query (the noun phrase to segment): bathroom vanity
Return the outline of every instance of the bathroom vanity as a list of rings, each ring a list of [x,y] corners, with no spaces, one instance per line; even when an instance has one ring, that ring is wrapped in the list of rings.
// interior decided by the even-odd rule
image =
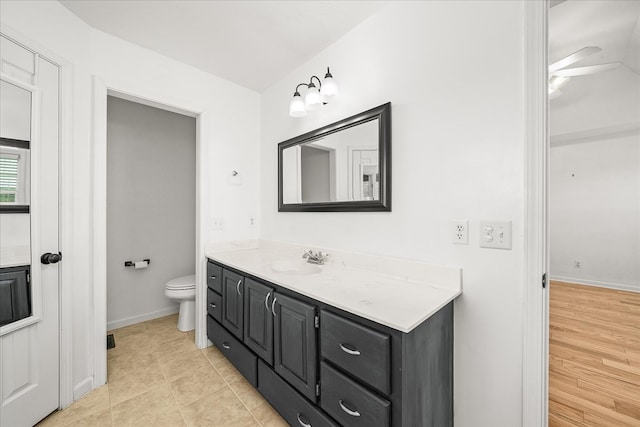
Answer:
[[[207,253],[207,335],[212,342],[260,392],[291,426],[314,426],[444,426],[453,424],[453,299],[461,294],[459,269],[429,266],[413,262],[347,254],[331,255],[328,265],[305,264],[293,248],[264,244],[257,248]],[[390,275],[398,268],[404,268],[401,274]]]

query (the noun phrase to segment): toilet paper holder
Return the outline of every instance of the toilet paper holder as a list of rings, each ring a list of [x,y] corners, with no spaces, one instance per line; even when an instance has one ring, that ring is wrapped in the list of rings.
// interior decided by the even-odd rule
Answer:
[[[125,261],[124,264],[125,267],[134,267],[136,262],[134,261]],[[150,259],[143,259],[142,261],[147,263],[148,266],[150,263]]]

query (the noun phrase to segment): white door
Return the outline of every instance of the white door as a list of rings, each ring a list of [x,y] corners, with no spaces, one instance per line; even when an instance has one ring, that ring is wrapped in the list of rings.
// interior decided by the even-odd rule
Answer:
[[[1,63],[0,120],[0,299],[0,426],[5,427],[32,426],[57,408],[59,404],[59,330],[58,195],[59,85],[59,67],[44,58],[2,36],[0,54]],[[42,263],[41,255],[51,253],[45,259]]]

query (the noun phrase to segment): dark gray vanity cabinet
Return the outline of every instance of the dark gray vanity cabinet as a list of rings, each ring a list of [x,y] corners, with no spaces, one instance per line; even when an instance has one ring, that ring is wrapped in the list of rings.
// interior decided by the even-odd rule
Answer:
[[[207,264],[207,286],[217,293],[221,295],[222,293],[222,267],[213,263],[209,262]]]
[[[276,292],[274,298],[274,370],[302,393],[306,397],[313,402],[317,402],[317,371],[316,328],[317,322],[316,307],[280,293]]]
[[[320,409],[306,399],[271,369],[263,362],[259,359],[258,364],[258,390],[272,406],[276,408],[285,421],[292,426],[302,427],[306,426],[319,427],[339,427],[339,424],[334,421]]]
[[[261,358],[271,365],[273,364],[273,312],[272,308],[275,301],[274,292],[273,288],[246,277],[244,285],[244,343]]]
[[[30,295],[31,291],[30,282],[30,266],[23,266],[19,267],[9,267],[0,269],[0,326],[5,325],[30,316],[31,314],[31,299]]]
[[[207,316],[207,336],[215,346],[242,374],[254,387],[257,387],[257,356],[252,352],[238,340],[221,325],[210,316]]]
[[[244,300],[243,296],[244,288],[244,277],[226,269],[222,269],[222,325],[240,340],[243,340],[244,323]]]
[[[222,295],[208,287],[208,302],[218,305],[221,298],[222,312],[208,306],[207,335],[214,344],[281,415],[290,425],[298,427],[449,427],[453,425],[453,301],[447,304],[407,333],[380,324],[313,299],[232,268],[228,268],[210,261],[208,271],[220,271]]]

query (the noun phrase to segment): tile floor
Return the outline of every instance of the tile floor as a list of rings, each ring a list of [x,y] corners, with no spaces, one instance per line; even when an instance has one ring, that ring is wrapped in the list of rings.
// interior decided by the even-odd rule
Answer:
[[[176,328],[177,314],[110,331],[114,335],[116,347],[108,351],[108,384],[91,392],[64,410],[53,413],[37,426],[187,426],[280,427],[288,425],[215,347],[199,350],[194,343],[194,332],[183,333]]]

